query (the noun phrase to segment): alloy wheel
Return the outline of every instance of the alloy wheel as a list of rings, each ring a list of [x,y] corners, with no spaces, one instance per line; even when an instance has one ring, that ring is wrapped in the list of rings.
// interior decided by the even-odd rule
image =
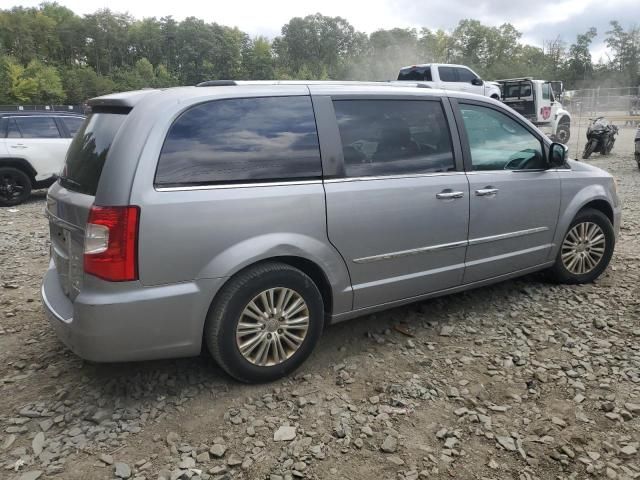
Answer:
[[[293,356],[303,343],[309,328],[309,308],[300,294],[290,288],[278,287],[263,291],[252,299],[243,310],[236,328],[236,340],[237,346],[242,356],[251,363],[258,366],[271,366],[280,364]]]
[[[595,269],[599,264],[605,254],[606,246],[606,237],[601,227],[595,223],[591,222],[583,222],[575,225],[567,234],[562,244],[561,258],[564,266],[571,273],[577,275],[584,275]]]
[[[13,175],[9,174],[3,174],[0,178],[0,199],[6,201],[10,201],[14,200],[18,198],[24,193],[25,187],[20,180]]]

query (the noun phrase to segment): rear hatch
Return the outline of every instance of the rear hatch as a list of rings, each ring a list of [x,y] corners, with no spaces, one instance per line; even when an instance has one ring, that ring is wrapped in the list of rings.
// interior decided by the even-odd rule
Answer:
[[[529,120],[535,122],[536,118],[535,92],[533,82],[526,80],[516,80],[512,81],[499,81],[501,88],[503,102]]]
[[[83,275],[84,233],[90,209],[93,204],[101,174],[110,148],[114,138],[131,108],[95,107],[75,136],[69,148],[64,169],[58,181],[49,190],[47,200],[47,212],[50,224],[51,256],[55,264],[62,290],[72,301],[80,292]]]

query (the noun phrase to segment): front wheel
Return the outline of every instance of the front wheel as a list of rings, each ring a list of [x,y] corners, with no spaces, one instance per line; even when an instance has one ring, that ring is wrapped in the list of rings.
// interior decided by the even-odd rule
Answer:
[[[598,210],[586,209],[579,212],[571,223],[563,239],[552,271],[556,280],[561,283],[574,284],[590,283],[600,276],[608,266],[614,250],[615,238],[613,227],[608,217]]]
[[[11,167],[0,167],[0,207],[14,206],[23,203],[30,195],[32,186],[29,176],[21,170]]]
[[[320,337],[324,321],[324,307],[322,297],[315,283],[303,272],[286,264],[273,262],[262,264],[248,269],[231,278],[218,294],[210,310],[205,327],[205,341],[210,352],[218,364],[231,376],[246,383],[267,382],[283,377],[293,371],[308,358]]]
[[[584,159],[588,159],[590,156],[595,150],[597,146],[598,142],[597,140],[593,139],[588,142],[585,146],[585,148],[582,157]]]
[[[570,138],[570,125],[565,123],[563,123],[558,125],[556,133],[556,137],[559,142],[566,145],[569,142]]]

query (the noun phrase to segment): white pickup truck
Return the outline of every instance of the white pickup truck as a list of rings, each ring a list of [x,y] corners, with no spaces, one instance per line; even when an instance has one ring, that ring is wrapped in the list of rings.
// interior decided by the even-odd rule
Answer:
[[[401,68],[396,81],[409,81],[414,83],[423,84],[433,88],[448,90],[462,91],[482,95],[496,99],[500,99],[501,94],[499,86],[496,82],[490,82],[482,80],[472,69],[463,65],[445,64],[421,64]]]
[[[571,116],[556,97],[556,90],[561,88],[561,82],[554,82],[543,80],[537,80],[528,77],[524,78],[517,78],[500,80],[496,82],[501,86],[502,94],[502,101],[529,120],[545,133],[565,145],[570,139]]]

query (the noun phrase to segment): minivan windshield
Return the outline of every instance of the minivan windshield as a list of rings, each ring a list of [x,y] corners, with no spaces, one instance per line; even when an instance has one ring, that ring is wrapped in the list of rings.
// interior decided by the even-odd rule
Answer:
[[[98,112],[90,114],[75,136],[69,148],[64,169],[60,179],[61,185],[70,190],[89,195],[95,196],[100,176],[110,147],[115,136],[126,117],[128,110],[112,112]]]

